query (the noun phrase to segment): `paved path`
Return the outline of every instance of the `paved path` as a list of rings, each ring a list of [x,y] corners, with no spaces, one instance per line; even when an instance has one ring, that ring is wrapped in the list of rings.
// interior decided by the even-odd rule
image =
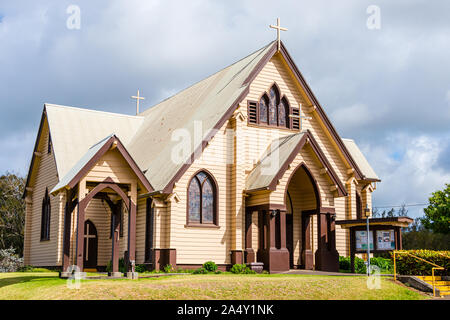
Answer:
[[[365,276],[365,274],[346,273],[336,272],[331,272],[312,270],[290,270],[286,272],[283,272],[283,274],[290,274],[309,275],[313,275],[332,276]],[[391,274],[380,274],[380,276],[386,276],[393,277],[393,275]]]

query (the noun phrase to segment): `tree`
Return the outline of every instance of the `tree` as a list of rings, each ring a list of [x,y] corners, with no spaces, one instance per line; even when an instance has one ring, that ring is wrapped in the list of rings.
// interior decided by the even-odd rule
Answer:
[[[412,224],[409,227],[405,228],[403,233],[402,238],[403,249],[408,250],[422,249],[437,250],[450,250],[450,234],[445,234],[435,233],[425,228],[421,223],[422,218],[416,218]]]
[[[445,190],[439,190],[432,193],[432,197],[429,198],[430,205],[424,209],[425,217],[421,220],[424,227],[436,233],[446,234],[450,234],[450,184],[446,184]]]
[[[25,185],[25,178],[8,172],[0,177],[0,249],[5,249],[14,248],[16,253],[18,253],[21,257],[23,254],[25,209],[25,205],[22,197]]]

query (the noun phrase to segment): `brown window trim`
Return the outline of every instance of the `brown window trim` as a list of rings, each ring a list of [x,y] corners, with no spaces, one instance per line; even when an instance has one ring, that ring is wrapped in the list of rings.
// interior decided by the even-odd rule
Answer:
[[[195,223],[196,224],[192,223],[188,224],[185,224],[184,227],[187,228],[204,228],[219,229],[220,227],[220,226],[213,223],[205,223],[201,224]]]
[[[208,170],[204,169],[199,169],[201,170],[196,171],[189,180],[187,185],[186,202],[186,222],[185,227],[218,228],[220,227],[219,224],[218,199],[219,201],[218,195],[219,191],[218,184],[214,176]],[[194,179],[200,172],[204,172],[210,179],[212,183],[213,187],[214,195],[213,218],[213,223],[193,222],[189,222],[189,187],[191,183],[192,179]],[[201,212],[200,214],[200,221],[201,219]]]
[[[41,242],[46,241],[50,241],[51,221],[51,203],[50,196],[48,192],[48,188],[46,188],[45,194],[42,202],[41,217],[41,225],[40,240]]]
[[[268,96],[267,92],[263,92],[260,97],[258,101],[252,100],[247,100],[247,122],[248,126],[252,126],[264,128],[272,128],[293,131],[298,131],[298,128],[294,128],[292,118],[288,116],[292,114],[294,109],[298,110],[299,109],[294,107],[293,108],[286,95],[281,95],[281,92],[275,82],[270,88],[271,88],[275,85],[280,95],[280,102],[276,108],[277,116],[277,125],[272,124],[266,123],[260,123],[260,101],[264,95]],[[278,119],[279,111],[279,106],[284,98],[288,105],[288,112],[285,126],[279,124],[279,117]],[[256,122],[250,122],[250,118],[248,115],[251,103],[252,104],[256,105]]]

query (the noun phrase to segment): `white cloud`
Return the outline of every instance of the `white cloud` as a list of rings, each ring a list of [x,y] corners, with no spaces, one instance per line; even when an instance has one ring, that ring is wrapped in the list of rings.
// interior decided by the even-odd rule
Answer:
[[[374,199],[374,206],[385,206],[406,204],[427,203],[431,193],[444,187],[444,184],[450,182],[450,173],[442,171],[436,164],[440,154],[444,151],[444,147],[440,142],[441,138],[422,135],[418,136],[410,136],[402,134],[395,134],[388,137],[384,143],[371,148],[365,145],[363,149],[365,153],[371,161],[372,165],[382,181],[373,195]],[[417,216],[423,214],[420,207],[409,207],[411,215]],[[394,159],[388,155],[400,150],[403,155],[400,159]]]

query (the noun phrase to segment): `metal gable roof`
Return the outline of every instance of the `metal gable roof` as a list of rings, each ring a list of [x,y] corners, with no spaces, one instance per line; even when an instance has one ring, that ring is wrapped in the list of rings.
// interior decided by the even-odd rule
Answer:
[[[343,138],[342,140],[353,158],[356,162],[358,166],[361,170],[364,176],[365,181],[366,180],[381,181],[367,160],[353,139],[345,139]]]
[[[145,116],[145,120],[127,147],[140,167],[146,171],[146,176],[156,190],[163,190],[169,185],[172,178],[188,163],[192,163],[192,155],[198,146],[192,146],[192,152],[179,162],[172,161],[172,151],[179,142],[171,140],[174,130],[181,129],[191,138],[191,145],[194,139],[196,121],[201,121],[201,135],[204,140],[217,125],[231,107],[235,104],[237,99],[248,90],[249,85],[246,81],[255,68],[270,50],[273,49],[274,41],[264,47],[232,65],[201,81],[140,114]]]
[[[98,143],[107,136],[113,133],[126,145],[139,127],[143,120],[143,117],[137,116],[131,116],[106,112],[49,104],[45,104],[45,111],[47,116],[59,178],[64,177],[92,146]]]

